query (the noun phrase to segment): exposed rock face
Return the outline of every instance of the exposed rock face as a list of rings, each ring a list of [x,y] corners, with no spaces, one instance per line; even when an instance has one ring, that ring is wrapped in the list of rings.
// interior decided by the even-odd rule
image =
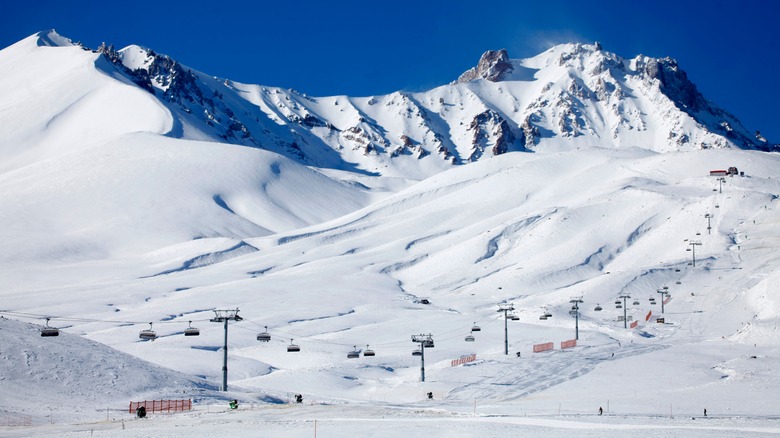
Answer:
[[[245,124],[237,118],[233,110],[223,101],[221,93],[205,85],[194,73],[166,55],[160,55],[151,50],[145,51],[148,61],[144,67],[132,70],[124,65],[119,52],[115,50],[113,45],[103,44],[96,50],[110,62],[142,88],[177,106],[183,112],[209,126],[218,128],[222,140],[232,143],[254,145],[258,144]],[[305,119],[303,123],[314,123],[316,119]]]
[[[477,66],[472,68],[465,72],[458,78],[457,82],[461,83],[479,79],[485,79],[494,82],[501,81],[508,73],[512,72],[513,68],[509,59],[506,49],[501,49],[496,51],[491,50],[484,53],[481,57]]]
[[[696,87],[687,77],[686,73],[678,67],[676,60],[667,57],[667,58],[649,60],[645,66],[644,73],[647,77],[660,80],[661,90],[665,94],[673,101],[681,105],[684,111],[694,112],[702,109],[706,105],[706,101],[698,91]]]
[[[473,133],[471,154],[468,158],[469,161],[475,161],[481,157],[484,153],[485,149],[489,147],[493,155],[499,155],[508,152],[515,139],[511,129],[509,123],[496,112],[492,110],[486,110],[473,118],[468,128]]]

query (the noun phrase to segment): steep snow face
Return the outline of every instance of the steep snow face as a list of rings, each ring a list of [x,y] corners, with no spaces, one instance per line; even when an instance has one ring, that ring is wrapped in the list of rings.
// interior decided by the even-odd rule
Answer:
[[[240,83],[203,74],[152,50],[132,45],[118,51],[108,44],[98,48],[99,57],[80,50],[55,33],[41,33],[4,51],[5,66],[2,85],[12,99],[38,109],[27,95],[29,89],[39,89],[39,96],[59,95],[64,101],[49,107],[51,114],[21,116],[21,127],[14,119],[27,105],[14,105],[16,112],[2,116],[6,127],[5,144],[21,144],[50,151],[55,134],[58,147],[84,147],[127,132],[151,131],[177,138],[233,143],[276,152],[308,165],[375,175],[422,179],[451,167],[515,151],[563,151],[586,147],[639,147],[660,152],[736,147],[751,149],[769,149],[767,140],[748,133],[738,120],[703,97],[674,60],[641,56],[628,60],[603,50],[600,45],[562,44],[529,59],[511,59],[506,50],[487,51],[475,66],[453,83],[420,93],[395,92],[385,96],[355,97],[313,97],[291,90]],[[78,117],[94,120],[98,134],[68,124],[77,136],[55,130],[69,116],[73,107],[89,108],[101,117]],[[103,111],[104,101],[95,101],[95,94],[107,94],[112,102],[124,102]],[[134,113],[117,125],[111,115],[123,111]],[[63,82],[71,92],[54,93]],[[15,86],[19,83],[30,83],[29,87]]]
[[[117,79],[110,64],[96,54],[71,44],[64,44],[64,39],[52,31],[31,37],[0,51],[0,92],[3,96],[0,106],[0,172],[12,170],[43,160],[78,152],[102,145],[122,134],[138,131],[160,133],[170,131],[174,123],[169,112],[157,99],[127,81]]]

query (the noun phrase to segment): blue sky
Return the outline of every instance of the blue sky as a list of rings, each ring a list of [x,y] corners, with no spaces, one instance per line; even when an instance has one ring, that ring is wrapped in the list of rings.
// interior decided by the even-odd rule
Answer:
[[[242,82],[291,88],[316,96],[340,94],[365,95],[383,94],[398,90],[423,90],[449,82],[477,62],[481,54],[488,49],[507,48],[512,59],[532,56],[557,43],[601,41],[604,49],[629,58],[639,54],[675,58],[706,97],[738,117],[749,130],[760,130],[773,143],[780,143],[780,49],[780,3],[772,0],[721,1],[545,0],[530,1],[350,1],[207,1],[114,2],[38,0],[34,2],[5,1],[0,24],[0,47],[5,47],[40,30],[53,28],[63,35],[93,48],[104,41],[120,48],[133,43],[149,47],[202,72]]]

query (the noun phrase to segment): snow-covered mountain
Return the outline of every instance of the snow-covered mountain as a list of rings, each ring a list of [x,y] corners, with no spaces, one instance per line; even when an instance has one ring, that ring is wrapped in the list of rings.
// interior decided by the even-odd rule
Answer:
[[[3,51],[4,85],[13,96],[33,90],[13,90],[21,75],[36,77],[30,83],[38,99],[8,99],[15,107],[2,120],[5,126],[19,112],[40,109],[40,99],[55,98],[48,114],[35,117],[59,143],[85,145],[83,128],[64,138],[58,128],[87,108],[106,108],[112,121],[90,120],[105,135],[146,130],[176,138],[213,141],[257,147],[282,154],[307,165],[421,179],[449,167],[513,151],[573,150],[577,147],[641,147],[656,151],[689,150],[731,147],[766,150],[771,146],[762,136],[749,133],[736,118],[702,96],[673,59],[640,56],[628,60],[603,50],[600,45],[560,44],[530,59],[509,59],[506,50],[485,52],[477,66],[462,74],[457,81],[422,93],[400,92],[382,96],[356,97],[345,96],[317,97],[275,87],[243,84],[201,73],[153,50],[133,45],[119,50],[104,44],[92,52],[51,31],[36,34]],[[28,139],[34,126],[15,126],[0,147],[5,151],[20,135]],[[122,96],[100,101],[108,88],[121,88]],[[49,145],[52,140],[36,137],[37,144]],[[89,143],[101,141],[90,129]]]
[[[199,404],[218,399],[224,332],[211,309],[239,309],[244,320],[230,323],[230,397],[257,403],[285,400],[295,392],[326,406],[357,405],[385,409],[409,406],[441,416],[480,413],[495,415],[595,413],[599,405],[634,421],[654,422],[670,412],[699,415],[703,406],[724,417],[740,416],[744,430],[725,421],[716,425],[731,434],[777,429],[775,407],[780,384],[779,300],[773,288],[780,272],[779,157],[725,112],[704,99],[672,60],[638,57],[628,61],[592,45],[561,45],[528,60],[511,60],[505,51],[491,51],[456,81],[426,92],[367,97],[319,97],[210,77],[142,47],[86,49],[52,32],[42,32],[0,52],[0,316],[62,328],[61,338],[45,339],[29,327],[1,320],[2,366],[0,420],[25,413],[40,425],[53,407],[81,401],[80,416],[103,417],[107,402],[125,408],[131,399],[197,392]],[[420,382],[420,358],[410,355],[416,334],[432,334],[436,347],[425,352],[426,381]],[[577,347],[561,351],[559,342],[575,337],[571,299],[582,299]],[[159,338],[142,342],[137,334],[152,322]],[[731,167],[746,173],[720,179],[709,171]],[[516,308],[507,332],[499,304]],[[370,348],[377,356],[348,359],[346,353]],[[555,342],[553,352],[532,353],[535,344]],[[199,337],[181,336],[189,324],[201,328]],[[659,290],[672,293],[662,315]],[[454,366],[452,360],[476,354],[476,361]],[[255,336],[267,330],[273,340],[262,344]],[[16,393],[22,391],[28,403],[17,407]],[[637,429],[666,431],[666,423]],[[292,342],[301,347],[299,354],[285,351]],[[82,372],[103,363],[105,371]],[[436,401],[421,400],[431,390]]]

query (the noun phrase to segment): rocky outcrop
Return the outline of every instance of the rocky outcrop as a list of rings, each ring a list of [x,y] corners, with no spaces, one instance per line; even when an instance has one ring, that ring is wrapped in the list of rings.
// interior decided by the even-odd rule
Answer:
[[[478,79],[485,79],[494,82],[502,81],[508,74],[512,72],[513,68],[508,56],[506,49],[501,49],[496,51],[491,50],[484,53],[481,57],[477,66],[470,69],[462,74],[456,82],[461,83],[467,82]]]
[[[486,149],[490,148],[492,155],[500,155],[509,151],[511,146],[515,142],[515,137],[508,122],[495,111],[489,109],[476,115],[472,120],[468,128],[472,133],[472,147],[470,156],[468,158],[469,161],[475,161],[481,157]]]

